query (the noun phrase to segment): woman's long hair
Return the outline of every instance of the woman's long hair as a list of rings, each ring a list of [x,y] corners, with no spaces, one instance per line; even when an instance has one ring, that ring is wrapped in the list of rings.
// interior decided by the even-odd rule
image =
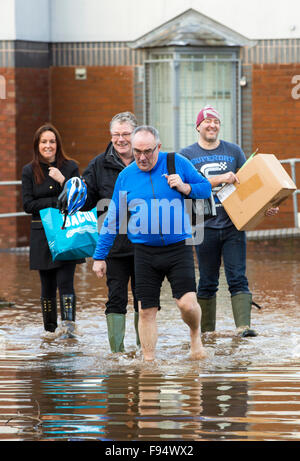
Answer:
[[[56,138],[56,165],[59,170],[66,161],[71,160],[71,159],[64,151],[60,134],[56,128],[50,123],[47,123],[38,128],[34,135],[33,142],[33,159],[31,163],[32,165],[35,182],[40,185],[44,180],[45,176],[41,167],[41,162],[45,163],[45,159],[41,155],[39,151],[39,145],[41,136],[44,132],[49,131],[53,132]]]

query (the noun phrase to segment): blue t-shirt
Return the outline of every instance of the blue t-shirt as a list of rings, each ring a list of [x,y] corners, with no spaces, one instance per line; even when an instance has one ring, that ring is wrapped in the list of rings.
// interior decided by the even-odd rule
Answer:
[[[197,170],[203,174],[207,178],[222,174],[231,171],[235,173],[245,163],[246,159],[245,154],[239,146],[235,144],[220,140],[220,144],[217,148],[210,150],[202,149],[198,143],[195,143],[181,150],[180,153],[190,160]],[[209,219],[205,223],[205,227],[214,228],[218,228],[218,229],[231,226],[233,224],[218,198],[216,194],[222,186],[221,184],[213,189],[216,204],[217,216]]]

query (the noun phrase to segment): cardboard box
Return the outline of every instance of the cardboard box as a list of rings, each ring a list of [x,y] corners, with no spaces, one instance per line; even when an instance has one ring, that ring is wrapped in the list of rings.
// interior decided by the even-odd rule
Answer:
[[[296,190],[296,186],[275,155],[259,153],[249,160],[236,174],[239,179],[240,183],[227,184],[221,188],[217,195],[235,226],[239,230],[254,230],[265,216],[265,211],[271,207],[276,207]]]

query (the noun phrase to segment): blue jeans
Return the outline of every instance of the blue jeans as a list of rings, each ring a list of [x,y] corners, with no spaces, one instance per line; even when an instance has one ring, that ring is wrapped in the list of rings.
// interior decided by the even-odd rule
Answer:
[[[200,276],[198,288],[198,297],[203,298],[213,298],[218,290],[221,261],[223,257],[223,260],[226,278],[231,296],[242,292],[249,293],[248,282],[246,275],[246,237],[245,232],[236,230],[235,225],[221,229],[205,228],[204,237],[202,244],[196,246],[196,251]]]

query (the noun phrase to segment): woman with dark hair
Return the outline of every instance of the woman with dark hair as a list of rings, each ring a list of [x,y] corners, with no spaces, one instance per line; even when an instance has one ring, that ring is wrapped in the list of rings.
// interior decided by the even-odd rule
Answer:
[[[41,209],[51,207],[56,208],[58,197],[61,192],[66,181],[74,176],[79,176],[79,170],[76,162],[68,157],[64,152],[60,134],[52,124],[48,123],[39,128],[34,135],[33,146],[33,160],[22,169],[22,189],[23,205],[25,212],[32,215],[30,242],[30,269],[39,271],[41,283],[41,304],[45,331],[54,332],[57,327],[57,289],[59,290],[60,300],[61,317],[63,324],[66,328],[67,336],[72,336],[75,327],[76,305],[76,298],[74,288],[74,276],[77,263],[85,262],[84,259],[72,261],[53,261],[39,213]]]

